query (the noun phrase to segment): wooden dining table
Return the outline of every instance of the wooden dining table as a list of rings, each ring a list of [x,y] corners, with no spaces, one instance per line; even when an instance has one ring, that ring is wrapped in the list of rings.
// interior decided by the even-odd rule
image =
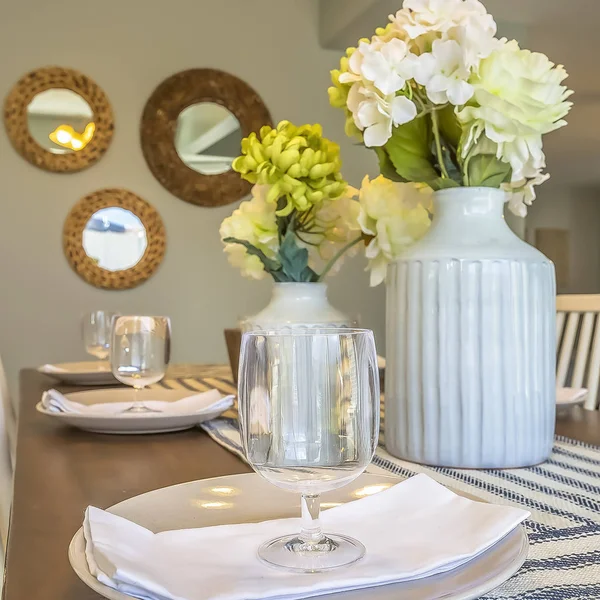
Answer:
[[[3,600],[97,600],[101,597],[82,583],[71,569],[67,555],[68,544],[82,523],[85,508],[89,505],[105,508],[131,497],[154,489],[199,479],[247,472],[251,469],[238,458],[214,442],[200,429],[159,435],[125,436],[93,434],[67,427],[37,412],[35,408],[45,390],[55,387],[62,391],[73,391],[78,388],[57,386],[54,380],[33,370],[21,371],[20,406],[13,505],[7,551]],[[600,445],[600,412],[576,408],[557,418],[557,434]],[[227,367],[182,366],[175,369],[170,377],[197,376],[218,373],[228,377]]]

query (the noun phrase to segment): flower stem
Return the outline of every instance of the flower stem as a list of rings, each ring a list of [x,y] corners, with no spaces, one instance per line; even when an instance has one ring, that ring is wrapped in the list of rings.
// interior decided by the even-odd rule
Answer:
[[[431,113],[432,127],[432,131],[433,133],[438,161],[443,178],[450,178],[446,168],[443,155],[440,132],[439,127],[438,115],[436,109]]]
[[[325,277],[329,272],[335,264],[340,257],[348,250],[363,240],[363,235],[350,242],[337,252],[332,259],[328,262],[323,271],[319,276],[318,280],[319,282],[323,281]]]

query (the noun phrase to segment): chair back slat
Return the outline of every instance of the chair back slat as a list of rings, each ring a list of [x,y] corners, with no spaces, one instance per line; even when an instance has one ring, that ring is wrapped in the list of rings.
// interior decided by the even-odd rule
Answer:
[[[574,350],[575,339],[579,323],[580,313],[576,312],[571,312],[567,318],[565,331],[559,353],[557,375],[557,383],[559,387],[564,387],[565,385]]]
[[[559,344],[562,337],[564,327],[566,318],[566,312],[557,312],[556,317],[556,336],[557,344]]]
[[[571,382],[571,387],[579,388],[584,387],[584,380],[586,369],[590,355],[590,345],[592,337],[592,332],[594,327],[595,315],[591,312],[586,312],[583,316],[582,323],[577,344],[576,356],[573,374]]]
[[[588,370],[588,374],[585,387],[588,389],[588,396],[584,405],[585,408],[589,410],[594,410],[598,408],[598,392],[600,380],[600,321],[596,323],[596,328],[591,346],[591,356]]]

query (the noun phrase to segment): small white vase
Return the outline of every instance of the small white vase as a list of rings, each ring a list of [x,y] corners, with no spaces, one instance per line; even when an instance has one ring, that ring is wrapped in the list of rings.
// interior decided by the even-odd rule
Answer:
[[[503,219],[504,192],[487,188],[458,188],[437,192],[434,197],[434,220],[430,231],[389,268],[387,284],[387,342],[385,394],[385,440],[387,450],[394,456],[429,465],[465,468],[503,468],[529,466],[545,461],[553,447],[555,412],[555,268],[546,257],[514,235]]]
[[[254,328],[263,329],[285,327],[334,326],[338,327],[351,325],[350,318],[330,305],[327,296],[327,285],[323,283],[274,283],[271,300],[267,307],[256,315],[244,321],[243,328]]]

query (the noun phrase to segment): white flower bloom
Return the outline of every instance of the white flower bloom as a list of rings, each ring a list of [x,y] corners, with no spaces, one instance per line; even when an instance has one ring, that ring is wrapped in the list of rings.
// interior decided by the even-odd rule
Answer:
[[[382,97],[374,88],[355,83],[349,93],[347,105],[353,115],[354,121],[359,130],[363,131],[364,144],[368,147],[383,146],[391,138],[393,126],[398,126],[411,121],[417,116],[417,110],[415,104],[405,96],[396,96],[392,94]]]
[[[364,233],[373,237],[366,249],[366,255],[369,260],[368,268],[371,272],[371,285],[376,286],[385,280],[388,263],[401,255],[402,251],[419,239],[426,233],[430,225],[429,214],[425,208],[431,201],[431,190],[425,191],[424,187],[409,183],[396,183],[380,176],[370,182],[369,177],[364,178],[359,197],[361,208],[358,221]]]
[[[315,222],[312,228],[325,233],[302,233],[300,237],[308,243],[303,244],[301,240],[297,240],[298,245],[307,248],[309,253],[309,265],[315,272],[320,273],[333,257],[348,244],[361,236],[361,230],[358,220],[360,206],[356,198],[359,191],[349,186],[346,195],[338,199],[324,202],[317,210],[315,216]],[[359,250],[359,243],[345,252],[342,257],[338,259],[328,274],[332,275],[338,273],[346,257],[354,256]]]
[[[516,215],[523,218],[527,216],[528,208],[526,207],[531,206],[536,197],[535,186],[540,185],[550,178],[550,174],[545,174],[539,171],[532,179],[525,179],[507,184],[503,184],[502,188],[511,194],[508,205],[510,210]]]
[[[265,185],[255,185],[252,190],[252,199],[241,203],[231,216],[223,221],[220,228],[220,239],[233,238],[246,241],[264,253],[268,258],[275,259],[279,248],[277,224],[275,215],[276,205],[266,200],[269,186]],[[224,242],[224,249],[232,266],[240,268],[243,276],[255,279],[261,279],[266,276],[262,263],[258,257],[248,254],[246,248],[240,244]]]
[[[445,104],[449,102],[456,106],[461,106],[467,103],[474,94],[473,86],[467,82],[471,72],[466,68],[463,58],[463,53],[459,44],[453,40],[444,41],[436,40],[432,46],[432,52],[421,55],[414,70],[415,74],[415,80],[426,88],[428,98],[435,104]]]
[[[348,70],[340,74],[339,78],[339,82],[343,84],[351,84],[363,81],[362,68],[364,58],[366,53],[373,51],[372,45],[364,41],[361,41],[348,60]]]
[[[516,40],[504,44],[481,62],[479,72],[470,79],[475,90],[474,97],[469,105],[456,114],[468,133],[467,142],[464,146],[465,156],[482,134],[499,145],[496,157],[511,164],[513,181],[534,177],[545,165],[545,158],[542,149],[542,136],[567,124],[563,119],[573,105],[566,99],[573,93],[560,83],[568,76],[563,67],[554,65],[545,55],[520,49]]]
[[[407,43],[398,39],[393,39],[386,43],[376,43],[370,45],[368,51],[364,52],[361,68],[363,78],[369,81],[384,95],[394,94],[405,88],[407,80],[412,79],[415,64],[417,57],[408,51]]]
[[[401,38],[405,36],[414,41],[411,47],[423,52],[428,52],[434,40],[454,40],[458,42],[463,52],[465,65],[468,69],[476,68],[481,59],[489,56],[496,44],[495,37],[497,29],[496,23],[479,0],[405,0],[403,7],[396,15],[390,15],[390,19]]]

